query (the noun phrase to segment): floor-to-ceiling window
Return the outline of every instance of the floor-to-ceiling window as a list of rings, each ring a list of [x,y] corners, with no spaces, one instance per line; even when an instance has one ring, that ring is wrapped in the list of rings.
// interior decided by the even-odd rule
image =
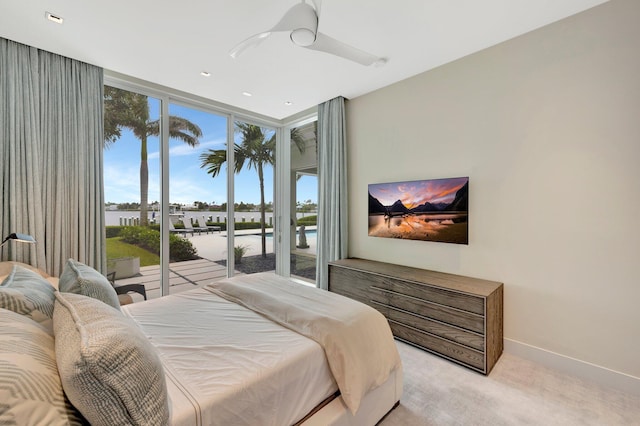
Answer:
[[[170,283],[169,292],[174,293],[191,289],[227,276],[226,262],[227,258],[227,175],[226,171],[227,117],[207,111],[175,103],[169,103],[169,176],[170,266],[169,271]]]
[[[159,99],[135,92],[105,85],[105,134],[104,157],[105,219],[108,274],[111,279],[123,280],[140,275],[140,269],[151,267],[157,270],[160,263],[160,235],[159,228],[156,224],[159,211],[160,189],[160,164],[159,160],[161,121],[160,115],[161,103]],[[148,295],[152,297],[161,295],[158,274],[154,283],[147,287]]]
[[[175,101],[167,94],[125,84],[120,88],[105,86],[105,173],[104,178],[107,208],[105,212],[110,263],[127,265],[115,277],[115,285],[140,284],[145,286],[149,298],[187,290],[236,273],[251,273],[274,270],[277,256],[274,239],[276,220],[274,202],[274,177],[277,129],[255,122],[243,121],[227,113],[219,113],[205,104],[185,100]],[[141,300],[134,294],[134,301]]]

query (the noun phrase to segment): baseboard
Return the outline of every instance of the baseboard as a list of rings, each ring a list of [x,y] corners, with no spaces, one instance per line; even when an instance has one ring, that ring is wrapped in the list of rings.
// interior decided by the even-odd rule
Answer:
[[[640,397],[640,378],[632,376],[559,354],[520,342],[508,339],[504,339],[504,352],[535,362],[546,367],[561,371],[568,374],[605,386],[614,388]]]

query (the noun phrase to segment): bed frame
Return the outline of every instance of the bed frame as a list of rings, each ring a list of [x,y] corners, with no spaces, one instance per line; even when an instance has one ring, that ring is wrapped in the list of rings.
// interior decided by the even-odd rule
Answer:
[[[381,421],[387,414],[398,406],[403,391],[402,384],[402,369],[397,369],[390,376],[386,382],[371,391],[365,396],[357,413],[353,415],[346,406],[341,397],[336,398],[311,415],[308,419],[302,421],[301,426],[348,426],[375,425]]]

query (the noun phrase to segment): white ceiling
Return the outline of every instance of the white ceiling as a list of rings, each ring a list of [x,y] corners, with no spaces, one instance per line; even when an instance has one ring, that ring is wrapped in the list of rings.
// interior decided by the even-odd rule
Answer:
[[[285,33],[276,33],[255,48],[250,48],[234,61],[227,52],[241,40],[272,27],[297,0],[193,0],[181,2],[173,0],[117,0],[103,1],[71,0],[0,0],[0,36],[103,67],[109,70],[197,95],[279,120],[300,112],[339,95],[353,98],[475,52],[605,2],[598,0],[322,0],[318,30],[357,48],[388,58],[389,62],[382,67],[366,67],[331,55],[294,46]],[[45,19],[45,11],[61,16],[65,22],[60,26]],[[210,78],[199,75],[205,70],[211,73]],[[244,91],[252,93],[251,97],[243,96]]]

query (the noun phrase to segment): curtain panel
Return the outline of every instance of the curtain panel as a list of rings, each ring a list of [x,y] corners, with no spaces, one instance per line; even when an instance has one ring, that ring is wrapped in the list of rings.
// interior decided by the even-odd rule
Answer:
[[[345,98],[337,97],[318,106],[318,179],[319,191],[318,208],[316,285],[320,288],[328,290],[328,262],[348,257],[348,247],[347,162],[345,108]]]
[[[52,275],[59,276],[67,259],[72,258],[105,272],[106,266],[104,223],[103,170],[103,72],[101,68],[0,38],[0,168],[0,186],[4,192],[0,208],[2,237],[14,232],[33,235],[37,244],[12,244],[9,250],[2,252],[2,260],[21,261],[45,270]]]

